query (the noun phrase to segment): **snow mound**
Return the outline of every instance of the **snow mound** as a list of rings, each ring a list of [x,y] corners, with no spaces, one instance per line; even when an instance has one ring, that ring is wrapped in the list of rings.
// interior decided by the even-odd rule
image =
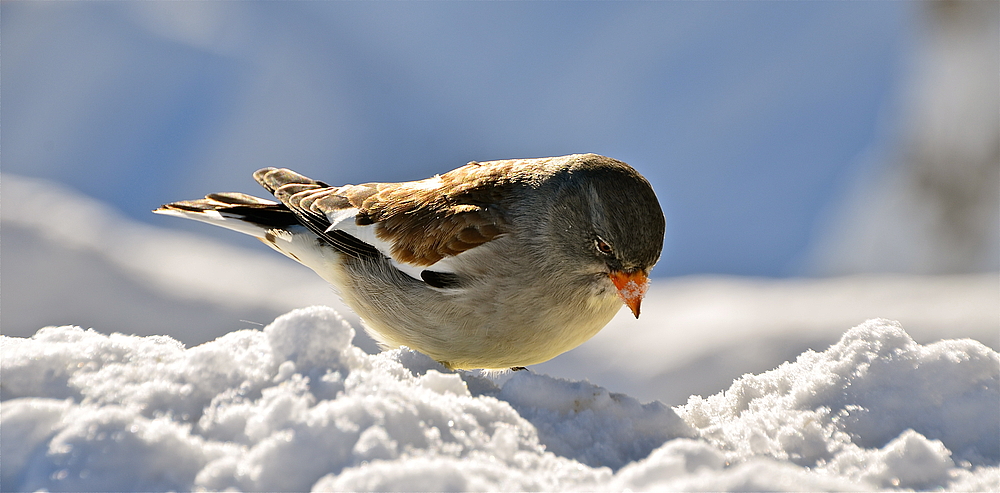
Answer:
[[[924,346],[915,343],[897,323],[885,320],[871,320],[847,332],[840,341],[822,353],[809,351],[769,372],[741,377],[726,391],[707,398],[693,397],[678,410],[688,423],[697,428],[700,436],[725,451],[731,461],[762,455],[869,482],[880,488],[895,487],[926,489],[945,486],[957,460],[967,466],[997,465],[1000,460],[1000,361],[998,353],[973,340],[947,340]]]
[[[708,398],[692,397],[686,405],[672,409],[657,402],[646,404],[591,384],[524,372],[489,378],[470,372],[451,373],[422,354],[404,349],[369,355],[352,345],[353,329],[330,308],[314,307],[288,312],[262,330],[241,330],[189,349],[169,337],[109,335],[69,326],[43,328],[30,338],[2,337],[2,419],[0,489],[6,491],[329,490],[651,490],[840,490],[915,488],[1000,489],[1000,361],[996,352],[973,340],[948,340],[921,347],[893,322],[875,319],[848,331],[840,342],[823,352],[810,351],[770,372],[742,377],[726,391]]]

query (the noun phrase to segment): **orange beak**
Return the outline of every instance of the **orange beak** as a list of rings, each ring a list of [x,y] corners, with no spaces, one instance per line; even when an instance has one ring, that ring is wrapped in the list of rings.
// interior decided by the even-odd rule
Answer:
[[[616,287],[619,295],[625,305],[628,306],[637,319],[639,318],[640,310],[640,304],[648,288],[648,278],[644,272],[638,271],[629,273],[618,271],[612,271],[609,276]]]

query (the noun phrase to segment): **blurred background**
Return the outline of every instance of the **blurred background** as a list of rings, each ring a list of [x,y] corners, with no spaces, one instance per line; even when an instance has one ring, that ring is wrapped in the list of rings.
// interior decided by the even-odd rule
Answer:
[[[319,279],[245,236],[149,212],[163,203],[225,190],[263,194],[249,175],[260,167],[281,165],[333,184],[420,179],[472,161],[596,152],[628,162],[650,179],[668,219],[664,255],[654,271],[654,293],[673,293],[664,303],[700,292],[699,299],[671,309],[698,312],[676,320],[643,306],[663,342],[639,347],[671,345],[670,334],[711,331],[732,345],[735,326],[747,335],[802,330],[811,323],[835,331],[787,343],[761,343],[768,357],[725,370],[738,374],[829,340],[869,316],[895,316],[919,332],[977,337],[996,348],[1000,335],[1000,29],[1000,2],[941,2],[101,2],[5,2],[0,5],[0,212],[0,332],[23,337],[50,324],[72,324],[130,333],[167,333],[194,345],[236,328],[256,327],[291,307],[337,301]],[[628,355],[608,356],[604,371],[590,362],[575,369],[598,382]],[[778,324],[773,315],[803,303],[816,307]],[[704,349],[713,366],[732,358]],[[644,363],[669,373],[656,352]],[[831,295],[798,299],[814,288]],[[861,300],[883,300],[858,312]]]

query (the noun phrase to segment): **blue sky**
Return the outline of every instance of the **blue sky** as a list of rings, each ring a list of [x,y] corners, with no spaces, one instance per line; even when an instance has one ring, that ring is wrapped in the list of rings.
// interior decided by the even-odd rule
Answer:
[[[281,2],[19,3],[0,3],[0,98],[0,170],[59,181],[116,207],[132,218],[166,227],[192,230],[254,248],[254,241],[203,226],[151,215],[149,210],[162,203],[227,190],[261,193],[249,174],[263,166],[285,166],[334,184],[419,179],[471,161],[595,152],[629,162],[652,181],[669,220],[664,253],[655,276],[706,273],[773,276],[797,274],[824,211],[839,200],[850,180],[862,171],[860,156],[883,142],[902,88],[919,18],[916,5],[905,2],[386,2]]]

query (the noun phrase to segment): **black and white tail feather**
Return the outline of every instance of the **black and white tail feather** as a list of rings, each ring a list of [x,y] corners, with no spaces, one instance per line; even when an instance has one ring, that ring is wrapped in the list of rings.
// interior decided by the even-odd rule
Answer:
[[[296,214],[283,204],[241,193],[212,193],[202,199],[176,202],[164,205],[152,212],[160,214],[196,220],[252,236],[279,252],[315,271],[323,277],[327,277],[324,267],[328,262],[324,250],[340,251],[315,234],[300,221]]]
[[[457,287],[457,276],[442,269],[448,262],[439,262],[434,270],[408,265],[398,261],[389,254],[390,246],[376,238],[371,228],[354,227],[349,234],[337,226],[353,225],[354,221],[343,221],[357,213],[357,209],[346,209],[339,212],[340,220],[333,221],[327,216],[299,206],[294,202],[281,203],[238,192],[211,193],[202,199],[173,202],[156,209],[154,213],[201,221],[255,237],[272,248],[312,269],[327,279],[331,253],[336,253],[371,262],[384,262],[411,277],[424,282],[433,288],[448,289]],[[274,168],[264,168],[253,175],[272,194],[278,187],[267,180],[267,173]],[[320,188],[331,188],[323,182],[296,175],[303,183],[292,183],[293,190],[296,185]],[[287,197],[287,190],[278,193]]]

